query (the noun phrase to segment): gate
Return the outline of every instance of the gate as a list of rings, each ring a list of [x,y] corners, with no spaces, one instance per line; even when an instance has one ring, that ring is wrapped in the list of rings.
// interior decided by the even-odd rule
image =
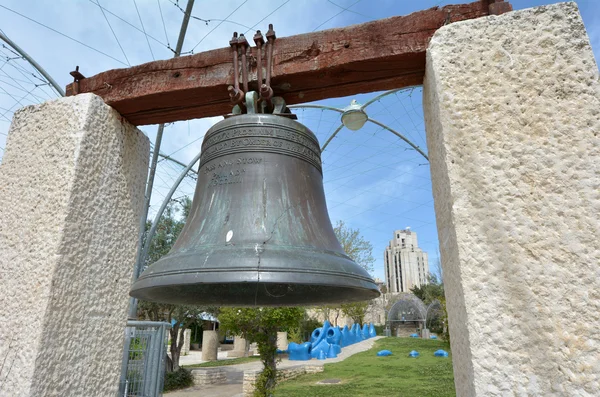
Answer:
[[[164,380],[167,340],[167,330],[172,326],[168,323],[145,321],[127,321],[125,345],[119,392],[119,397],[158,397],[162,396]]]

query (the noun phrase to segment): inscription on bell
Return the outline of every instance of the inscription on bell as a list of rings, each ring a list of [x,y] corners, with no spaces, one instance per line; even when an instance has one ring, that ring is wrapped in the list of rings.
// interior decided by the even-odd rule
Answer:
[[[236,156],[242,156],[242,153],[248,153],[248,157],[241,157],[237,165],[260,164],[253,161],[250,153],[270,153],[294,157],[311,164],[321,172],[320,148],[318,142],[311,132],[303,129],[293,129],[283,125],[274,128],[270,126],[263,127],[240,125],[217,130],[209,135],[202,145],[202,154],[200,162],[205,174],[217,171],[221,168],[234,166],[233,160],[223,160],[224,156],[230,159]]]
[[[220,185],[241,183],[243,179],[242,180],[242,176],[245,172],[245,169],[237,169],[228,172],[218,173],[213,174],[209,183],[209,186],[212,187]]]
[[[209,173],[214,171],[214,170],[236,165],[250,165],[261,164],[263,159],[261,158],[254,157],[252,158],[242,158],[221,160],[221,161],[206,165],[204,168],[204,173],[205,175]]]

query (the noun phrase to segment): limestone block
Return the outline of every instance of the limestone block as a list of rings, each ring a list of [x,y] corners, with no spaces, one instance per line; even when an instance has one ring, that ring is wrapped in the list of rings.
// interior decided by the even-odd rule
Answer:
[[[94,94],[83,94],[23,108],[15,113],[10,129],[5,153],[0,168],[0,288],[0,357],[5,363],[0,371],[0,396],[111,396],[117,393],[122,354],[123,336],[127,317],[128,293],[135,259],[149,153],[149,140]]]
[[[181,352],[181,355],[185,355],[189,354],[190,350],[191,333],[191,329],[185,329],[183,337],[184,337],[184,341]]]
[[[324,371],[324,365],[297,365],[277,370],[277,382],[292,379],[305,374],[312,374],[319,373]],[[243,376],[243,396],[248,397],[253,396],[255,391],[255,383],[262,371],[263,370],[245,370]]]
[[[249,352],[248,353],[249,345],[247,341],[247,340],[241,337],[236,335],[234,338],[233,350],[229,351],[227,355],[229,356],[227,357],[247,357]]]
[[[221,384],[226,383],[227,379],[226,373],[224,369],[216,367],[218,368],[210,368],[192,369],[191,373],[194,380],[194,385],[199,386],[204,385],[208,385]]]
[[[277,332],[277,349],[284,351],[287,350],[288,344],[287,332]]]
[[[217,331],[211,330],[203,330],[202,349],[202,361],[213,361],[217,360],[218,350],[219,344],[218,335]]]
[[[530,395],[535,396],[592,396],[600,391],[600,221],[600,91],[597,66],[576,3],[563,3],[451,24],[438,30],[429,44],[424,92],[424,105],[433,189],[449,318],[456,389],[458,396]]]

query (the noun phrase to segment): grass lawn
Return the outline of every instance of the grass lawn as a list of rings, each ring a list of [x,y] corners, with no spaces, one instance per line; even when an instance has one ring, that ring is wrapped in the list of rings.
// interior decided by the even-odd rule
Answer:
[[[432,354],[440,348],[449,352],[449,345],[442,341],[411,338],[402,338],[388,337],[377,341],[374,347],[368,351],[356,354],[338,363],[326,364],[323,373],[306,375],[280,383],[275,390],[275,396],[284,397],[296,397],[373,396],[399,396],[438,397],[455,396],[451,357],[445,358],[436,357]],[[314,383],[327,379],[341,379],[340,384],[318,385]],[[375,354],[384,348],[393,352],[393,356],[379,357]],[[409,358],[408,353],[412,350],[417,350],[421,355],[417,358]]]
[[[213,367],[231,365],[241,364],[250,362],[259,361],[261,357],[257,356],[251,356],[249,357],[244,357],[228,359],[223,360],[211,361],[203,363],[197,364],[187,365],[183,366],[188,369],[198,368],[203,367]]]

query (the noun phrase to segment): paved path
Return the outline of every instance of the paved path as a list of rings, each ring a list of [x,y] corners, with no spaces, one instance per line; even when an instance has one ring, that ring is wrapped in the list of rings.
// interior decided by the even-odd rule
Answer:
[[[180,356],[179,364],[183,366],[202,363],[207,362],[202,360],[202,352],[199,350],[191,350],[188,354],[184,356]],[[218,351],[217,356],[219,360],[232,359],[227,357],[228,351]]]
[[[247,363],[220,367],[227,372],[227,383],[219,385],[209,386],[197,386],[172,392],[165,393],[165,397],[203,397],[207,396],[216,397],[243,397],[242,389],[243,373],[246,370],[260,370],[262,367],[262,363],[259,361]],[[341,353],[335,359],[318,360],[314,359],[307,361],[291,361],[284,357],[277,365],[278,369],[282,369],[296,366],[300,364],[321,365],[342,361],[348,357],[360,352],[368,350],[373,346],[375,341],[383,337],[379,336],[343,348]],[[187,365],[182,360],[179,364]],[[190,362],[194,359],[189,358]]]

